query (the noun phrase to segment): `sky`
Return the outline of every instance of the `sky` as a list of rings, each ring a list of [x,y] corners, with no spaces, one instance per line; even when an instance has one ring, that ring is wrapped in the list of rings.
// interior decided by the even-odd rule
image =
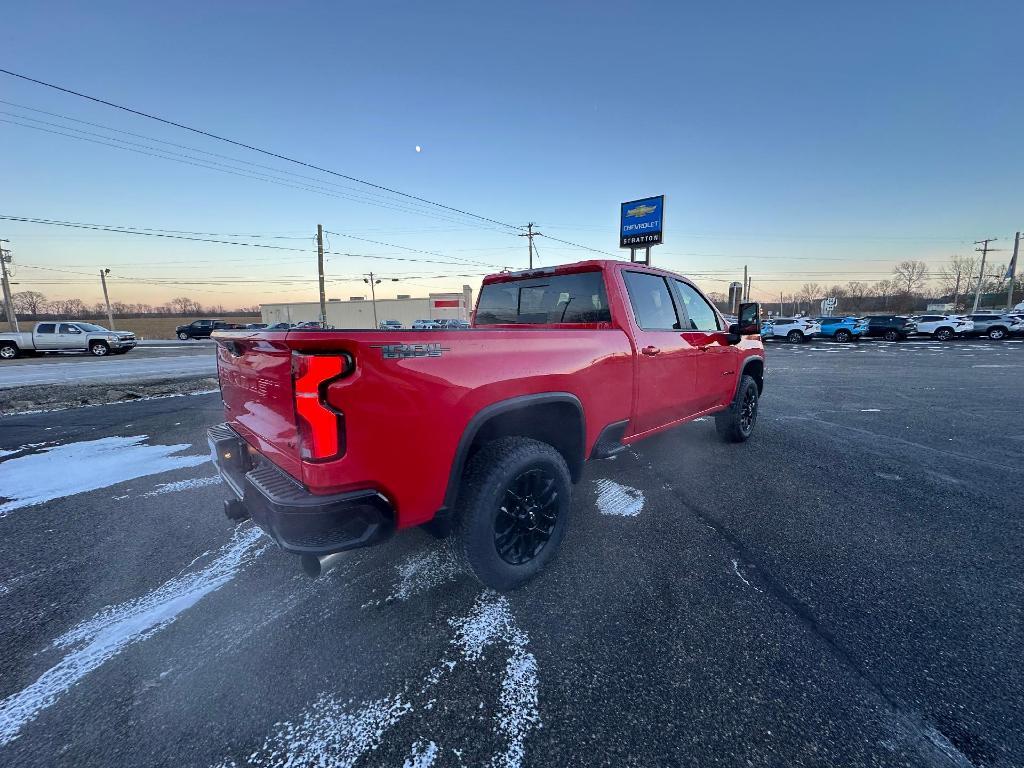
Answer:
[[[628,256],[616,246],[619,202],[666,194],[665,243],[653,249],[652,263],[693,276],[706,291],[722,291],[749,266],[756,298],[768,302],[806,282],[829,284],[885,279],[897,261],[921,258],[936,272],[953,254],[969,254],[975,240],[995,236],[1006,250],[1024,223],[1024,70],[1024,4],[1010,2],[676,3],[520,2],[512,3],[21,3],[7,7],[1,67],[502,223],[488,222],[250,151],[0,74],[0,215],[210,235],[184,235],[276,246],[267,249],[0,220],[0,236],[14,252],[16,290],[38,290],[53,298],[101,299],[97,270],[108,267],[112,301],[160,303],[179,295],[226,307],[317,299],[315,225],[326,228],[328,297],[367,296],[364,273],[384,275],[380,296],[477,287],[481,274],[527,264],[527,243],[512,227],[536,221],[539,265]]]

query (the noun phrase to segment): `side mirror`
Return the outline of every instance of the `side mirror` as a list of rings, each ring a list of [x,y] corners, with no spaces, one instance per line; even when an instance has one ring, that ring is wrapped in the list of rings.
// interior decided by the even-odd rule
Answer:
[[[732,324],[729,328],[729,344],[738,344],[743,336],[756,335],[760,333],[761,326],[760,321],[760,306],[758,302],[740,304],[738,318],[738,323]]]

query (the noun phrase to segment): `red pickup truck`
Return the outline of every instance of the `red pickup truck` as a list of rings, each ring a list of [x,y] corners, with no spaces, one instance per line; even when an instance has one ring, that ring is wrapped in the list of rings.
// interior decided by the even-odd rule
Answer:
[[[625,261],[587,261],[558,267],[492,275],[483,280],[471,330],[385,331],[363,330],[216,331],[214,335],[226,422],[208,430],[216,465],[234,495],[224,506],[230,519],[251,518],[285,550],[302,555],[303,567],[314,576],[332,566],[344,550],[379,543],[398,529],[425,524],[438,534],[457,532],[466,563],[483,584],[499,590],[514,589],[536,574],[555,554],[568,526],[572,488],[586,460],[610,457],[640,439],[701,416],[714,413],[719,434],[728,441],[747,441],[755,424],[765,368],[757,304],[741,305],[739,323],[730,326],[690,280],[670,272]]]

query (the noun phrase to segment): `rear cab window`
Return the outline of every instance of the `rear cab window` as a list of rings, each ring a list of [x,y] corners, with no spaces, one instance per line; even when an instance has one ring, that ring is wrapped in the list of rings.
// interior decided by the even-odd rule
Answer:
[[[506,282],[490,283],[482,287],[477,307],[475,326],[504,325],[583,324],[610,322],[611,318],[602,271],[545,275]]]
[[[36,334],[55,334],[55,324],[51,323],[45,323],[43,324],[39,324],[36,328]]]

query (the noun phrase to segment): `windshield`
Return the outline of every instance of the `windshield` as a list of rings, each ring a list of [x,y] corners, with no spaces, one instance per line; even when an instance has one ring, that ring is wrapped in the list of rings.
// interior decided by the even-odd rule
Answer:
[[[74,324],[78,326],[78,327],[87,332],[110,332],[105,328],[96,324],[79,322]]]

